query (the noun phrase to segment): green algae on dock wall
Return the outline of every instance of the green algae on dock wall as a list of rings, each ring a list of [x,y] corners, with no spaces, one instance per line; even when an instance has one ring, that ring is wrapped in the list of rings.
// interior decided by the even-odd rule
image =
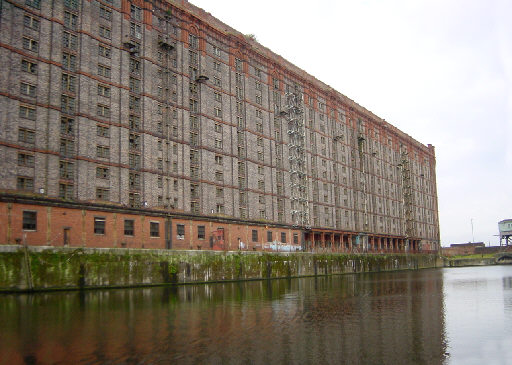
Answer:
[[[327,253],[322,254],[306,253],[277,253],[232,251],[228,252],[127,249],[98,249],[78,248],[26,247],[14,246],[0,246],[0,291],[6,292],[125,287],[226,281],[249,280],[370,272],[439,267],[443,266],[437,256],[416,254],[412,255],[400,254],[388,254],[384,255]]]

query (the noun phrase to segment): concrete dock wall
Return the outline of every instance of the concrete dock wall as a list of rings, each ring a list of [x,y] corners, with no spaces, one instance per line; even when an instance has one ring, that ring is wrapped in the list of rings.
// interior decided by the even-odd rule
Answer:
[[[263,279],[385,271],[443,267],[443,260],[434,255],[416,254],[412,255],[400,254],[373,255],[367,254],[339,254],[240,252],[188,251],[129,249],[58,248],[48,247],[26,247],[18,245],[0,246],[0,292],[12,292],[141,286]]]

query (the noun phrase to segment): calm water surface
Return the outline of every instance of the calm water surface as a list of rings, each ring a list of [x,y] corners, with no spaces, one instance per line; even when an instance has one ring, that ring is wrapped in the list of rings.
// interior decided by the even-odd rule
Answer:
[[[173,288],[130,289],[0,296],[0,364],[344,364],[512,364],[512,266],[491,266],[312,278],[185,286]]]

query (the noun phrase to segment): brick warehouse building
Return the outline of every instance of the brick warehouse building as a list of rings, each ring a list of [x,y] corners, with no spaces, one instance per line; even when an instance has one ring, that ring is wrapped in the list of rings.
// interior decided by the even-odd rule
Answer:
[[[0,76],[0,218],[0,243],[24,243],[32,245],[198,249],[280,249],[398,252],[439,250],[439,235],[434,146],[422,144],[255,41],[253,37],[243,35],[185,0],[65,0],[61,1],[3,0],[0,4],[0,58],[5,67]]]

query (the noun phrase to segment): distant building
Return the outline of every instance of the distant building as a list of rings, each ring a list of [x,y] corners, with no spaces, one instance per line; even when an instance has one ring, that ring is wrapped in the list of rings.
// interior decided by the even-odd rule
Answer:
[[[485,243],[481,242],[476,242],[472,243],[468,242],[468,243],[455,244],[451,244],[449,248],[442,248],[442,254],[446,256],[463,255],[468,255],[475,254],[476,250],[479,248],[485,248]]]
[[[0,2],[0,56],[4,67],[0,75],[0,206],[1,212],[0,243],[22,242],[33,245],[52,245],[197,249],[284,249],[398,252],[439,250],[439,229],[434,146],[424,145],[268,49],[186,1],[140,0],[68,0],[58,1],[12,0]]]
[[[499,230],[500,242],[500,246],[507,246],[512,245],[512,219],[506,219],[499,222],[498,221]]]

